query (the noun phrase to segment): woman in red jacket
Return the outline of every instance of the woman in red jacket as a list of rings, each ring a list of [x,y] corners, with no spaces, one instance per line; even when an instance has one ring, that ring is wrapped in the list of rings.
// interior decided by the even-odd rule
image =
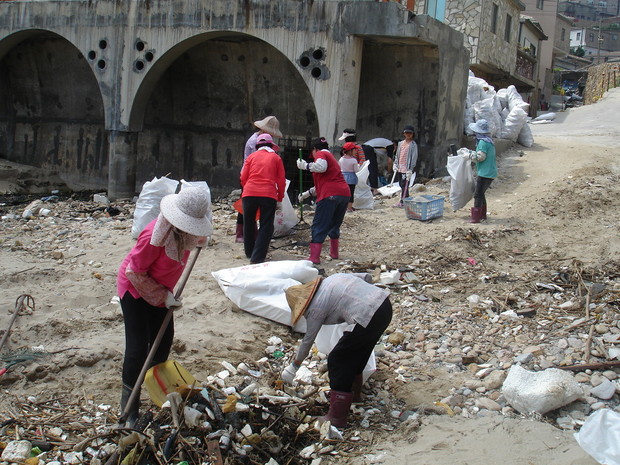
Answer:
[[[258,136],[256,144],[256,151],[249,155],[245,162],[241,172],[242,198],[244,221],[244,251],[252,264],[264,262],[274,230],[274,222],[276,210],[281,207],[281,202],[285,194],[286,183],[284,166],[281,157],[276,153],[281,148],[273,142],[271,135],[265,133]],[[255,230],[257,211],[260,216],[258,233]]]
[[[316,264],[320,264],[320,255],[323,243],[328,235],[330,239],[330,257],[339,258],[339,247],[340,227],[345,216],[350,195],[350,189],[343,176],[338,162],[328,150],[328,143],[324,137],[314,138],[311,144],[312,154],[314,161],[309,163],[301,159],[297,161],[298,169],[308,170],[313,174],[314,187],[298,196],[300,202],[311,196],[316,196],[316,208],[312,226],[312,236],[310,246],[310,255],[309,260]]]

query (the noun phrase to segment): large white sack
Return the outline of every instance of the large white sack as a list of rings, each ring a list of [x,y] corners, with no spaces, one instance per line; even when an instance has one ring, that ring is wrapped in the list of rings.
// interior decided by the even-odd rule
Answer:
[[[285,193],[282,203],[282,209],[277,211],[276,212],[274,220],[274,231],[273,236],[278,237],[286,235],[290,233],[292,229],[298,222],[297,214],[291,203],[289,196]],[[290,182],[287,178],[286,183],[285,191],[288,191]]]
[[[308,282],[318,277],[318,270],[312,266],[312,262],[305,260],[287,260],[283,261],[276,261],[219,270],[211,273],[226,296],[241,309],[255,315],[286,325],[291,327],[291,311],[286,300],[284,292],[290,286]],[[302,333],[306,331],[306,323],[302,317],[292,329]]]
[[[501,130],[502,124],[502,119],[497,109],[494,99],[496,98],[492,97],[477,102],[473,105],[474,111],[474,118],[476,122],[481,119],[485,119],[489,124],[490,132],[490,137],[497,137]],[[469,128],[465,128],[468,135],[474,134]]]
[[[525,147],[530,147],[533,145],[534,141],[533,135],[530,127],[528,124],[524,124],[519,134],[516,142]]]
[[[569,372],[555,368],[550,368],[540,372],[531,372],[518,365],[512,365],[502,387],[502,393],[510,405],[521,413],[526,414],[536,413],[543,414],[566,405],[576,400],[584,397],[584,391],[582,387]]]
[[[555,112],[548,112],[550,113],[545,113],[538,116],[531,121],[540,121],[542,120],[547,121],[551,121],[555,119],[557,115],[556,114]]]
[[[449,194],[450,202],[454,212],[465,206],[473,197],[475,186],[475,181],[470,159],[466,159],[461,156],[467,149],[462,148],[457,151],[458,156],[447,156],[447,170],[451,178],[450,192]]]
[[[367,182],[369,174],[369,160],[366,160],[362,165],[360,169],[357,173],[358,182],[355,189],[353,207],[356,209],[374,209],[374,200],[371,189]]]
[[[472,105],[477,102],[487,97],[483,87],[488,84],[482,79],[470,76],[468,79],[467,97]]]
[[[179,181],[164,177],[160,178],[154,177],[152,181],[145,182],[140,193],[135,207],[131,235],[135,240],[142,231],[152,220],[156,219],[160,212],[160,203],[162,198],[167,195],[175,193],[178,185]]]
[[[315,344],[319,352],[321,352],[328,355],[335,346],[345,331],[351,331],[355,326],[346,323],[342,323],[338,325],[323,325],[319,331],[315,340]],[[363,371],[363,375],[364,383],[376,370],[376,361],[374,349]]]
[[[498,90],[496,94],[497,100],[500,104],[502,109],[504,109],[508,107],[508,93],[506,88],[503,88]]]
[[[520,108],[527,112],[529,108],[529,103],[525,102],[522,97],[519,93],[514,85],[510,85],[506,90],[509,111],[516,107]]]
[[[510,140],[515,142],[523,126],[527,120],[527,115],[526,111],[519,107],[514,107],[510,112],[504,123],[503,129],[501,134],[501,138]]]
[[[599,463],[609,465],[620,465],[620,413],[605,408],[596,411],[587,418],[579,432],[575,433],[574,436],[580,447]]]

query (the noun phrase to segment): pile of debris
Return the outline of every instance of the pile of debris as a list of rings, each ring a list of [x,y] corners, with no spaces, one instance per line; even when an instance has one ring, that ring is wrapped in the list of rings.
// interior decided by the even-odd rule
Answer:
[[[338,430],[327,422],[320,424],[316,418],[327,411],[328,393],[325,356],[315,351],[300,371],[293,387],[284,385],[279,378],[280,371],[289,362],[285,352],[294,353],[276,337],[271,337],[265,351],[268,355],[255,362],[241,362],[236,367],[226,361],[221,362],[223,369],[203,382],[201,387],[189,387],[167,395],[168,401],[158,410],[155,406],[143,414],[133,428],[118,427],[118,418],[109,405],[97,405],[91,398],[79,403],[70,403],[67,396],[43,400],[32,397],[25,399],[14,398],[10,418],[0,423],[0,448],[4,449],[0,460],[35,465],[43,463],[76,465],[87,462],[92,465],[103,464],[173,463],[204,464],[244,463],[253,464],[320,464],[324,457],[344,458],[368,452],[376,430],[391,431],[405,418],[413,428],[418,425],[416,415],[399,419],[401,412],[392,410],[398,403],[373,380],[365,388],[365,402],[354,406],[350,417],[352,425],[358,425],[359,429]]]

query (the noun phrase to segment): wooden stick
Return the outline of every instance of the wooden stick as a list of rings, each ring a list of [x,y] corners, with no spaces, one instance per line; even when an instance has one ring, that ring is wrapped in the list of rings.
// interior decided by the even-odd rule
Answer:
[[[585,352],[584,359],[587,364],[590,360],[591,352],[591,347],[592,339],[594,331],[594,324],[592,324],[589,331],[587,340],[585,346]]]
[[[578,371],[583,371],[589,369],[594,370],[598,370],[610,368],[620,367],[620,361],[614,361],[610,362],[604,362],[589,364],[584,364],[565,366],[559,366],[558,368],[565,370]]]

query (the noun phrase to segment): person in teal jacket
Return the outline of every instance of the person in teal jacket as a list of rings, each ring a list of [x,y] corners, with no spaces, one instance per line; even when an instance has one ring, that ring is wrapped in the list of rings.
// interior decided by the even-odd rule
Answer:
[[[481,119],[476,122],[469,124],[469,128],[474,132],[477,141],[476,150],[469,152],[466,156],[471,160],[476,162],[477,174],[477,179],[474,194],[474,207],[471,208],[471,223],[478,223],[482,220],[487,220],[487,204],[485,194],[486,191],[497,176],[496,151],[493,140],[490,136],[490,131],[488,121]]]

